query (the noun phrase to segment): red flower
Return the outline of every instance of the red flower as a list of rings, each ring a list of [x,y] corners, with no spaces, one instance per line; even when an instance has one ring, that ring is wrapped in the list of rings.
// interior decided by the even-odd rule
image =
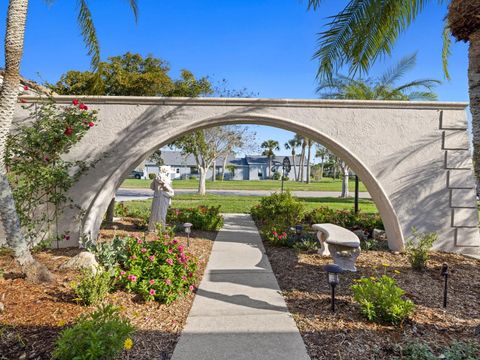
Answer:
[[[76,106],[79,104],[79,100],[78,99],[74,99],[72,102],[73,105]]]
[[[89,127],[93,127],[95,124],[93,122],[89,122],[88,125]]]
[[[84,110],[88,110],[88,106],[82,103],[79,105],[79,109]]]
[[[71,127],[67,127],[64,132],[65,135],[67,136],[71,136],[73,133],[73,128]]]
[[[27,91],[29,90],[29,87],[25,85],[23,88],[26,92]]]

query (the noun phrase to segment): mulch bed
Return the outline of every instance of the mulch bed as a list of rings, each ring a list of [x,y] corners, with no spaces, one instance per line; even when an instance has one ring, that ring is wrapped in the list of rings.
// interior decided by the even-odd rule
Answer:
[[[0,314],[0,360],[9,359],[50,359],[50,355],[59,332],[74,322],[79,315],[93,311],[94,307],[81,306],[74,301],[75,296],[69,284],[78,277],[78,272],[70,270],[60,270],[59,266],[78,253],[80,249],[57,249],[38,253],[33,256],[47,266],[55,276],[55,281],[51,284],[33,284],[26,281],[21,277],[18,267],[10,254],[6,253],[0,254],[0,267],[4,272],[4,277],[0,279],[0,300],[5,293],[5,311]],[[169,306],[152,302],[144,303],[133,294],[117,291],[108,296],[106,301],[119,306],[122,314],[128,318],[137,330],[133,336],[134,346],[127,354],[125,350],[119,359],[170,359],[193,302],[194,294],[181,298]],[[191,245],[188,251],[195,255],[199,260],[199,268],[197,274],[200,283],[216,234],[212,232],[193,231],[191,235]],[[102,239],[109,239],[115,231],[118,235],[131,234],[129,225],[120,225],[118,230],[102,230]],[[186,237],[177,236],[180,242],[186,244]]]
[[[336,293],[336,313],[331,312],[330,289],[322,266],[333,261],[329,258],[310,253],[297,253],[294,249],[274,247],[265,242],[266,250],[284,297],[300,331],[311,359],[389,359],[400,354],[399,345],[415,340],[428,343],[435,351],[456,341],[473,341],[480,344],[480,261],[459,255],[434,252],[431,257],[428,271],[418,272],[412,270],[405,255],[379,251],[363,251],[357,261],[357,273],[342,273]],[[398,285],[406,291],[406,296],[416,303],[415,315],[400,327],[381,325],[369,322],[361,316],[358,306],[354,303],[350,287],[355,279],[366,276],[380,276],[385,272],[397,280]],[[451,271],[448,286],[448,306],[443,310],[443,279],[440,275],[442,263],[448,263]]]

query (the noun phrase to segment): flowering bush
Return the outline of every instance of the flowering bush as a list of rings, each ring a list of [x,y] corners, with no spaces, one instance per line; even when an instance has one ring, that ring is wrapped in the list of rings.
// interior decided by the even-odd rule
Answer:
[[[90,128],[94,126],[97,120],[95,111],[89,111],[86,105],[75,99],[72,105],[59,107],[51,102],[32,107],[30,115],[33,121],[20,125],[7,139],[5,161],[9,178],[21,224],[30,240],[32,247],[37,242],[44,240],[56,218],[66,206],[71,206],[67,192],[87,168],[89,164],[80,161],[72,162],[63,160],[62,156],[70,151],[73,145],[79,142]],[[69,235],[61,234],[56,234],[57,240]],[[46,235],[42,238],[38,236],[39,233]]]
[[[395,280],[387,275],[384,275],[379,278],[372,277],[356,280],[356,284],[351,286],[354,296],[355,301],[360,304],[362,314],[370,321],[384,323],[399,324],[412,315],[415,305],[411,300],[406,300],[401,297],[404,295],[404,290],[397,286]]]
[[[286,231],[276,230],[278,229],[274,227],[270,229],[263,231],[263,235],[268,241],[274,245],[279,246],[287,246],[289,241],[289,237],[287,232]]]
[[[194,291],[194,285],[196,280],[195,273],[197,266],[196,259],[190,254],[185,252],[185,246],[180,244],[173,236],[173,232],[167,228],[158,234],[158,239],[153,241],[146,241],[138,237],[128,238],[126,244],[127,259],[117,268],[116,278],[118,284],[127,290],[140,294],[147,301],[154,300],[168,304],[176,300],[178,296]]]
[[[214,207],[215,206],[209,207],[201,205],[195,208],[182,209],[174,208],[169,208],[167,215],[167,223],[173,225],[178,225],[181,227],[183,223],[187,222],[192,223],[192,229],[208,231],[218,231],[223,225],[223,218],[220,212],[220,206]]]

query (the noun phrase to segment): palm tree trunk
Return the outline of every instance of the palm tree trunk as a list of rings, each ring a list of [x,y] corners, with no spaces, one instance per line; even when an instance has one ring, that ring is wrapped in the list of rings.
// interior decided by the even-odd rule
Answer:
[[[299,181],[302,182],[304,181],[304,172],[305,154],[305,149],[306,147],[305,138],[302,142],[302,147],[300,163],[299,176]]]
[[[307,162],[307,176],[306,183],[308,184],[310,183],[311,165],[310,166],[311,158],[311,148],[312,144],[310,139],[308,139],[308,143]]]
[[[322,161],[321,164],[320,179],[320,180],[323,179],[324,165],[324,158],[322,155],[321,160]]]
[[[268,177],[269,179],[273,178],[271,176],[271,164],[272,160],[270,159],[272,159],[270,155],[268,158],[269,162],[268,169]]]
[[[294,148],[292,148],[292,161],[294,173],[294,177],[295,181],[297,178],[297,174],[295,160],[295,154],[296,156]]]
[[[22,231],[17,213],[11,188],[8,181],[4,159],[5,153],[6,139],[9,133],[13,119],[18,96],[20,80],[19,72],[23,51],[25,27],[28,4],[28,0],[10,0],[8,8],[5,42],[5,69],[2,87],[0,91],[0,205],[0,213],[7,243],[14,251],[16,260],[21,266],[28,279],[35,281],[49,281],[53,278],[45,267],[34,260],[31,254],[26,240]]]
[[[477,187],[477,192],[480,187],[480,29],[470,36],[469,41],[469,66],[468,70],[469,86],[470,109],[472,116],[473,149],[473,159],[476,179]]]

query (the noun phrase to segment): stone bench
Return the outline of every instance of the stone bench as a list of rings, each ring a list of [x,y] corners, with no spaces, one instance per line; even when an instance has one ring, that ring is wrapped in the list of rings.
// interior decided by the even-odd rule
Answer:
[[[336,225],[328,223],[321,224],[315,224],[311,226],[317,233],[317,237],[320,242],[321,247],[318,254],[325,256],[331,256],[336,264],[344,270],[356,272],[355,262],[360,253],[360,241],[357,235],[351,231]]]

